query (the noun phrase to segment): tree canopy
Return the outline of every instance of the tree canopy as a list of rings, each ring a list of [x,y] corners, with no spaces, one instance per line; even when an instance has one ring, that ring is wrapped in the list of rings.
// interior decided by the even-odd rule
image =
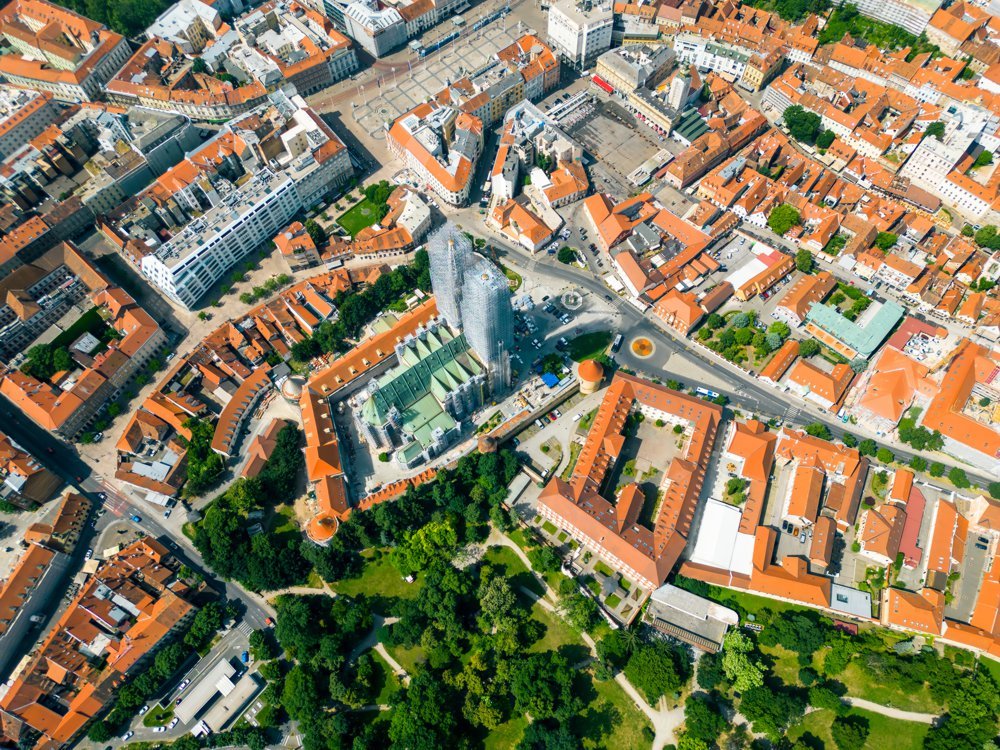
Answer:
[[[812,145],[815,141],[820,131],[821,119],[818,115],[805,109],[799,105],[792,105],[785,110],[783,117],[785,123],[791,135],[797,140]]]
[[[768,225],[777,235],[782,236],[786,234],[791,228],[800,224],[801,220],[800,214],[796,208],[788,204],[782,204],[773,208],[768,217]]]

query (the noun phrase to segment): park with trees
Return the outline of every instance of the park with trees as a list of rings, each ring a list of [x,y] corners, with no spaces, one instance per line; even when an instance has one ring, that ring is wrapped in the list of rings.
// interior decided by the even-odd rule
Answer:
[[[758,747],[750,733],[763,735],[769,746],[816,750],[853,750],[876,747],[972,750],[996,734],[1000,700],[996,692],[996,666],[961,649],[920,647],[908,636],[874,626],[862,627],[856,635],[837,628],[830,618],[818,612],[678,577],[675,584],[735,609],[744,620],[750,614],[761,631],[730,631],[719,654],[706,654],[698,661],[697,689],[686,698],[685,719],[677,747]],[[898,719],[853,707],[844,698],[863,698],[879,704],[944,717],[932,725]],[[737,716],[736,721],[718,721],[717,716]],[[740,716],[749,726],[740,726]]]
[[[306,748],[329,748],[490,746],[519,748],[648,747],[653,737],[648,722],[613,679],[621,671],[652,704],[665,695],[674,700],[691,680],[692,664],[690,650],[637,631],[612,631],[597,613],[597,604],[559,571],[559,556],[515,523],[502,503],[519,465],[513,452],[466,455],[454,468],[441,470],[434,481],[409,489],[399,500],[350,515],[327,548],[304,542],[300,552],[337,595],[282,595],[276,600],[277,620],[274,631],[253,634],[250,644],[269,684],[262,695],[261,726],[274,728],[287,718],[297,721]],[[531,570],[507,547],[482,547],[492,531],[501,531],[526,552]],[[379,643],[407,672],[399,676],[373,644]],[[594,662],[586,638],[597,640]]]

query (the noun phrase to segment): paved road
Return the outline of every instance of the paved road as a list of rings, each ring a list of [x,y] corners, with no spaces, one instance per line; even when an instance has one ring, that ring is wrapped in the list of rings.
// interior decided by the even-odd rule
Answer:
[[[899,720],[909,721],[926,724],[934,724],[939,717],[938,715],[918,712],[907,711],[886,706],[862,699],[851,697],[845,697],[843,700],[849,705],[888,717]]]
[[[164,527],[157,516],[161,511],[151,511],[154,506],[134,502],[93,471],[72,446],[68,446],[21,414],[9,400],[0,395],[0,411],[3,431],[67,483],[90,498],[97,507],[103,506],[108,512],[98,518],[92,510],[91,521],[82,534],[73,557],[74,563],[69,569],[74,574],[82,566],[84,552],[112,521],[136,515],[143,520],[134,526],[162,542],[188,567],[201,573],[210,581],[214,579],[213,573],[187,538]],[[220,581],[216,586],[227,599],[242,601],[245,606],[245,620],[254,629],[266,628],[265,619],[274,615],[273,611],[263,598],[245,591],[235,583]],[[106,499],[102,500],[99,493],[104,493]]]
[[[622,331],[629,340],[641,335],[649,338],[661,353],[649,361],[636,358],[624,345],[616,357],[620,364],[641,372],[649,372],[651,364],[665,361],[661,370],[650,373],[661,378],[674,378],[689,385],[700,382],[698,373],[707,369],[714,371],[728,386],[727,395],[733,408],[766,418],[774,418],[799,427],[818,421],[826,425],[837,439],[848,433],[862,439],[871,438],[884,445],[885,440],[857,425],[845,424],[825,410],[792,394],[766,386],[737,368],[709,354],[687,339],[668,331],[656,321],[651,311],[642,312],[633,305],[616,295],[591,273],[560,263],[547,254],[532,255],[522,248],[512,246],[496,234],[490,232],[490,243],[506,251],[504,262],[523,274],[541,274],[600,296],[610,295],[612,303],[629,324]],[[966,473],[987,482],[996,481],[998,475],[965,464]],[[916,453],[891,443],[891,449],[898,460],[908,462]],[[470,209],[462,209],[456,218],[482,233],[481,225],[477,227]],[[950,457],[941,456],[945,463]]]

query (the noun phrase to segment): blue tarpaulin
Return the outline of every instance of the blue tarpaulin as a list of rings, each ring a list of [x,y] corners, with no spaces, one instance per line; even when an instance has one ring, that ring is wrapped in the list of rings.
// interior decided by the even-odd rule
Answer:
[[[560,382],[558,377],[551,373],[546,372],[542,374],[542,381],[546,386],[551,388],[556,386]]]

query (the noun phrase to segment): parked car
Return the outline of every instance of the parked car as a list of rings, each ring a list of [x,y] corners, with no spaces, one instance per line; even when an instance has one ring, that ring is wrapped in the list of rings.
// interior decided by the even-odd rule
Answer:
[[[145,705],[139,710],[138,715],[141,716],[145,714],[149,709],[149,704]]]
[[[168,725],[167,728],[170,729],[174,728],[179,722],[179,718],[178,717],[174,717]]]
[[[92,548],[88,548],[85,554],[85,558],[86,560],[90,560],[93,556],[94,552]]]
[[[159,726],[154,728],[154,733],[162,733],[166,731],[166,727],[162,726]]]
[[[132,737],[134,736],[134,731],[129,731],[121,737],[122,742],[127,741]]]

